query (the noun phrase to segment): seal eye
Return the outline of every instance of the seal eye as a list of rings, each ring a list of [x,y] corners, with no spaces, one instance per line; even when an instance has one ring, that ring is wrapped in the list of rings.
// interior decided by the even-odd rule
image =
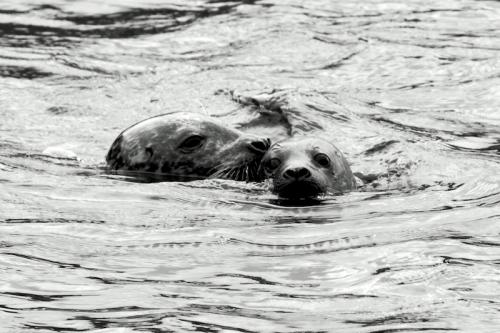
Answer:
[[[270,172],[274,170],[280,166],[281,164],[281,160],[277,158],[272,158],[266,162],[265,165],[266,170]]]
[[[204,137],[197,135],[193,135],[184,140],[179,146],[178,148],[183,152],[188,153],[193,151],[200,147],[201,147],[204,142]]]
[[[326,168],[330,166],[330,159],[327,155],[322,153],[319,153],[314,156],[314,160],[322,167],[324,167]]]

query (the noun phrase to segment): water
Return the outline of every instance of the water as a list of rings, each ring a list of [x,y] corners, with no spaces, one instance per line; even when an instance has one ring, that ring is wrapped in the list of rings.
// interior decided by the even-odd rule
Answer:
[[[497,332],[500,326],[500,154],[500,2],[491,1],[311,1],[132,1],[4,0],[0,8],[0,306],[1,332],[411,332],[424,331]],[[179,183],[137,184],[100,172],[106,151],[121,130],[146,117],[172,111],[206,112],[238,127],[249,123],[256,111],[232,100],[229,89],[247,97],[274,91],[286,101],[294,131],[329,138],[344,152],[356,172],[384,174],[374,184],[351,194],[326,198],[320,205],[308,207],[279,206],[264,184],[214,180]],[[260,134],[270,129],[250,128]]]

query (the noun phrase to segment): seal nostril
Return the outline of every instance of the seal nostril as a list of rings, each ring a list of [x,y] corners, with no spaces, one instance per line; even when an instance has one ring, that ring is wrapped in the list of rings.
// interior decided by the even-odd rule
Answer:
[[[257,152],[263,153],[267,151],[267,150],[270,146],[270,140],[268,139],[262,139],[264,140],[254,141],[250,142],[249,146],[250,148],[251,149]]]
[[[298,178],[304,179],[310,177],[311,175],[310,171],[306,168],[299,168],[296,172]]]
[[[293,169],[288,169],[283,173],[283,177],[287,179],[291,179],[295,178],[295,170]]]

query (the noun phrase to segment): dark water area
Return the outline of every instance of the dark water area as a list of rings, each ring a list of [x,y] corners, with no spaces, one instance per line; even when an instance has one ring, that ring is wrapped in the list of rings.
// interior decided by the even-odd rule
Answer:
[[[291,1],[133,1],[5,0],[0,7],[0,332],[499,332],[500,323],[500,1]],[[204,113],[245,131],[273,135],[273,129],[250,126],[258,107],[240,103],[238,96],[273,96],[283,101],[294,134],[318,136],[330,140],[344,152],[354,172],[381,175],[374,183],[348,194],[324,197],[319,204],[303,207],[280,204],[265,183],[249,183],[214,179],[189,182],[138,183],[101,172],[105,155],[114,138],[125,128],[147,117],[174,111]]]

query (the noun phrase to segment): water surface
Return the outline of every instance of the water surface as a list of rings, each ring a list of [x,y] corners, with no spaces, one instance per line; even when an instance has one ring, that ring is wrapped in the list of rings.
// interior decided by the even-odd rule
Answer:
[[[5,0],[0,9],[0,313],[2,332],[415,332],[497,332],[500,324],[500,88],[500,3],[495,1],[409,1],[402,3],[383,1],[131,1]],[[147,117],[173,111],[203,112],[243,128],[256,110],[233,101],[227,91],[250,96],[274,91],[285,99],[295,135],[308,134],[329,138],[344,152],[356,172],[383,174],[375,183],[357,192],[325,198],[320,205],[308,207],[280,207],[265,185],[221,180],[142,184],[103,174],[99,168],[112,141],[124,128]]]

